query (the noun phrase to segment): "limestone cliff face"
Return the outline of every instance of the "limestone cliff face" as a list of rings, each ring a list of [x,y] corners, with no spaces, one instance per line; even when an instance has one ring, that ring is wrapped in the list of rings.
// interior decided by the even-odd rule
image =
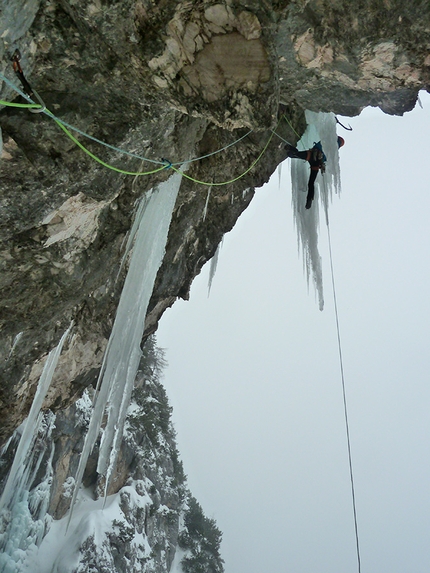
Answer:
[[[29,81],[55,115],[95,137],[153,160],[165,158],[173,162],[205,155],[223,147],[253,129],[250,135],[225,151],[189,165],[188,175],[207,182],[227,181],[246,171],[259,155],[284,112],[297,132],[304,129],[304,109],[354,115],[367,105],[380,106],[386,113],[401,114],[415,106],[418,90],[430,88],[430,6],[426,0],[409,3],[398,0],[246,0],[239,2],[136,0],[83,2],[79,0],[6,0],[1,3],[0,48],[1,71],[19,86],[9,59],[17,47],[22,53],[21,65]],[[57,411],[70,406],[95,379],[112,325],[124,275],[118,273],[137,198],[170,174],[168,168],[149,176],[135,177],[108,170],[89,157],[45,115],[5,106],[0,112],[3,143],[0,165],[0,261],[1,265],[0,360],[2,375],[0,387],[1,439],[3,443],[28,412],[46,355],[73,319],[73,337],[63,353],[45,407]],[[146,334],[155,330],[162,312],[179,297],[186,298],[193,279],[251,200],[255,189],[263,184],[285,156],[274,136],[262,160],[242,178],[228,185],[212,188],[204,219],[208,188],[185,180],[180,191],[170,229],[166,255],[156,282],[147,317]],[[106,162],[128,171],[150,171],[153,166],[86,140],[87,147]],[[297,138],[286,122],[280,122],[278,133],[293,143]],[[18,97],[8,85],[1,83],[0,98],[11,101]]]

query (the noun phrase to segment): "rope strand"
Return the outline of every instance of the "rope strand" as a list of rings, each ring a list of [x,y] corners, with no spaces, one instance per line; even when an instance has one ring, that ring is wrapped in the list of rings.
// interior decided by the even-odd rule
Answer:
[[[359,539],[356,507],[356,503],[354,479],[352,460],[350,437],[348,412],[346,396],[346,392],[344,370],[342,349],[339,320],[337,301],[333,263],[330,228],[328,216],[328,211],[326,208],[326,219],[328,238],[329,253],[332,285],[336,324],[339,357],[342,386],[343,401],[347,443],[350,479],[354,522],[357,560],[358,566],[358,573],[361,573],[361,563]]]
[[[43,113],[56,122],[60,127],[63,126],[107,148],[122,154],[144,161],[156,164],[165,167],[165,162],[147,158],[109,144],[87,133],[59,118],[47,109],[43,109],[40,104],[33,102],[33,100],[9,80],[4,75],[0,73],[0,79],[4,81],[11,88],[22,97],[27,100],[30,104],[20,104],[8,102],[4,100],[0,100],[0,105],[12,107],[31,109],[36,109]],[[231,143],[215,151],[202,156],[183,161],[175,162],[171,164],[174,166],[180,166],[185,163],[189,163],[201,160],[213,156],[226,150],[240,142],[253,132],[252,129]],[[70,138],[68,131],[64,130],[67,134]]]
[[[247,174],[259,161],[267,149],[274,135],[273,131],[259,156],[252,163],[243,173],[238,176],[227,181],[215,183],[202,181],[193,178],[182,171],[179,168],[185,164],[212,156],[225,150],[241,141],[250,134],[253,130],[251,130],[233,142],[218,150],[200,157],[180,162],[172,163],[165,159],[158,161],[145,158],[110,145],[85,133],[57,117],[47,109],[36,103],[2,74],[0,72],[0,78],[8,84],[15,91],[29,102],[29,104],[13,104],[0,99],[0,105],[4,105],[14,107],[23,107],[31,109],[39,109],[43,113],[53,120],[74,143],[91,158],[103,166],[119,173],[129,175],[137,176],[154,174],[167,168],[172,168],[174,171],[182,173],[184,177],[198,184],[209,186],[224,186],[239,180]],[[113,166],[105,162],[90,151],[69,131],[72,130],[104,146],[112,149],[118,152],[146,161],[160,165],[157,169],[145,172],[133,172],[120,169]],[[278,128],[281,120],[279,120],[277,127]]]

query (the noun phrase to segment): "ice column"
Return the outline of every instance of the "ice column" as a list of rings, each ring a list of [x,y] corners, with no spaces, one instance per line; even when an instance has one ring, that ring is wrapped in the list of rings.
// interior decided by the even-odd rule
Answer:
[[[55,423],[55,415],[50,412],[43,414],[41,408],[49,387],[65,341],[71,329],[72,325],[63,335],[57,346],[48,355],[28,417],[17,431],[21,435],[12,466],[0,500],[0,573],[13,573],[21,571],[29,549],[38,545],[42,540],[45,530],[45,517],[49,501],[52,467],[51,463],[54,451],[50,438]],[[37,487],[32,490],[32,485],[41,468],[48,455],[44,476]]]
[[[309,173],[309,163],[296,159],[291,160],[292,200],[294,217],[298,238],[298,244],[302,252],[304,267],[308,283],[312,279],[318,298],[320,311],[323,309],[324,303],[322,270],[322,262],[318,247],[319,212],[318,205],[318,198],[320,198],[323,205],[326,217],[328,216],[328,205],[332,198],[333,191],[340,194],[340,176],[336,129],[336,123],[334,114],[318,113],[306,111],[307,128],[297,145],[299,151],[311,148],[315,142],[321,141],[324,152],[327,157],[326,174],[317,176],[315,187],[315,198],[311,208],[306,211],[305,206]]]
[[[182,177],[182,173],[175,173],[152,193],[144,208],[138,210],[139,220],[137,215],[133,250],[131,255],[129,268],[119,303],[114,324],[105,354],[99,378],[93,412],[76,476],[76,484],[71,506],[73,508],[88,458],[98,437],[105,412],[107,417],[101,440],[97,472],[106,477],[105,494],[107,493],[122,438],[124,422],[132,391],[141,355],[140,346],[144,330],[144,325],[147,308],[157,273],[163,259],[172,214]]]
[[[57,346],[49,353],[41,376],[38,385],[29,414],[26,420],[23,424],[23,429],[19,443],[9,475],[0,499],[0,513],[3,508],[7,507],[12,497],[16,491],[16,484],[20,482],[26,468],[26,462],[31,454],[32,446],[35,436],[35,428],[38,429],[40,411],[45,397],[48,390],[65,341],[72,326],[64,333]]]

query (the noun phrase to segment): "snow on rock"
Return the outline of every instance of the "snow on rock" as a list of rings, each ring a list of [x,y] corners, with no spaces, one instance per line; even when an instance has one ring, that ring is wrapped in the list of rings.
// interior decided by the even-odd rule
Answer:
[[[171,408],[160,380],[165,363],[162,351],[156,347],[154,338],[150,338],[144,346],[131,402],[127,410],[124,436],[113,481],[114,492],[105,498],[99,496],[97,465],[98,443],[90,457],[85,476],[85,488],[79,488],[72,516],[69,507],[75,482],[73,468],[77,467],[93,406],[88,391],[66,411],[55,414],[46,412],[34,443],[32,465],[25,468],[26,481],[19,498],[15,498],[0,524],[0,540],[7,541],[7,548],[0,557],[0,573],[162,573],[198,573],[202,563],[211,565],[203,570],[221,573],[223,569],[219,551],[220,534],[213,521],[204,517],[201,508],[188,491],[185,476],[175,442],[175,431],[171,422]],[[17,435],[0,454],[7,459],[16,447]],[[5,535],[4,526],[7,518],[11,524]],[[185,570],[180,564],[185,559]]]
[[[115,563],[115,553],[112,549],[112,542],[114,538],[122,543],[121,551],[125,552],[130,571],[145,571],[145,563],[151,560],[151,549],[144,531],[145,524],[152,502],[143,483],[137,482],[121,489],[116,495],[109,496],[105,504],[103,499],[94,500],[90,492],[86,491],[80,492],[77,506],[69,526],[67,528],[67,517],[52,523],[49,533],[43,541],[35,558],[33,573],[71,573],[87,573],[91,571],[99,573],[110,573],[117,570]]]

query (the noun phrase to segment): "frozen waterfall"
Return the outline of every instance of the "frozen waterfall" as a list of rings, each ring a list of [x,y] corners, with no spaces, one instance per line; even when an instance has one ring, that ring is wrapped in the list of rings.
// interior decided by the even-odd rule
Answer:
[[[173,210],[182,179],[182,173],[175,173],[166,181],[147,193],[142,199],[136,211],[135,218],[125,249],[122,265],[128,265],[128,270],[121,295],[114,324],[104,357],[100,373],[87,434],[75,479],[69,475],[69,486],[75,483],[72,501],[72,508],[78,494],[86,463],[96,441],[101,436],[97,472],[105,478],[105,494],[108,490],[122,438],[124,422],[141,356],[141,345],[147,309],[157,273],[164,257],[166,243]],[[50,499],[50,488],[53,477],[52,462],[55,446],[50,438],[55,425],[55,416],[51,411],[41,414],[41,408],[64,343],[70,331],[71,326],[64,334],[59,344],[48,356],[28,418],[15,433],[13,440],[20,439],[12,466],[0,502],[0,573],[19,573],[32,570],[39,546],[49,526],[46,514]],[[88,507],[79,507],[79,515],[89,511]],[[38,477],[38,486],[33,486],[36,473]],[[42,565],[39,570],[45,573]]]
[[[54,451],[47,452],[47,446],[55,421],[55,415],[50,412],[44,414],[41,410],[43,402],[50,385],[64,344],[71,330],[72,324],[63,335],[58,344],[48,355],[38,385],[28,417],[15,432],[14,437],[20,436],[14,459],[0,499],[0,573],[15,573],[21,570],[27,554],[41,542],[45,531],[45,517],[49,500],[49,487],[52,476],[52,468],[51,463]],[[34,490],[30,489],[46,455],[48,459],[43,478]]]
[[[320,141],[327,159],[325,175],[318,174],[315,184],[315,198],[311,209],[306,210],[305,205],[309,172],[309,164],[303,160],[291,159],[292,199],[294,218],[298,236],[298,244],[303,256],[303,262],[309,286],[311,278],[317,292],[320,311],[324,305],[322,270],[321,258],[318,247],[319,211],[319,198],[324,210],[326,221],[328,216],[328,207],[334,192],[339,194],[341,190],[339,160],[336,129],[336,120],[333,113],[318,113],[306,111],[307,129],[296,146],[300,150],[312,148],[314,143]]]
[[[105,414],[106,422],[102,433],[97,470],[98,474],[105,477],[105,496],[115,467],[117,454],[121,443],[124,423],[141,355],[140,346],[144,330],[144,325],[147,308],[157,273],[163,259],[171,218],[182,177],[182,173],[176,173],[152,191],[149,198],[143,198],[144,205],[138,209],[130,237],[134,240],[129,267],[120,299],[114,324],[105,354],[98,381],[93,412],[76,476],[76,484],[71,506],[71,515],[88,458],[99,435]],[[126,248],[132,249],[129,243]]]

